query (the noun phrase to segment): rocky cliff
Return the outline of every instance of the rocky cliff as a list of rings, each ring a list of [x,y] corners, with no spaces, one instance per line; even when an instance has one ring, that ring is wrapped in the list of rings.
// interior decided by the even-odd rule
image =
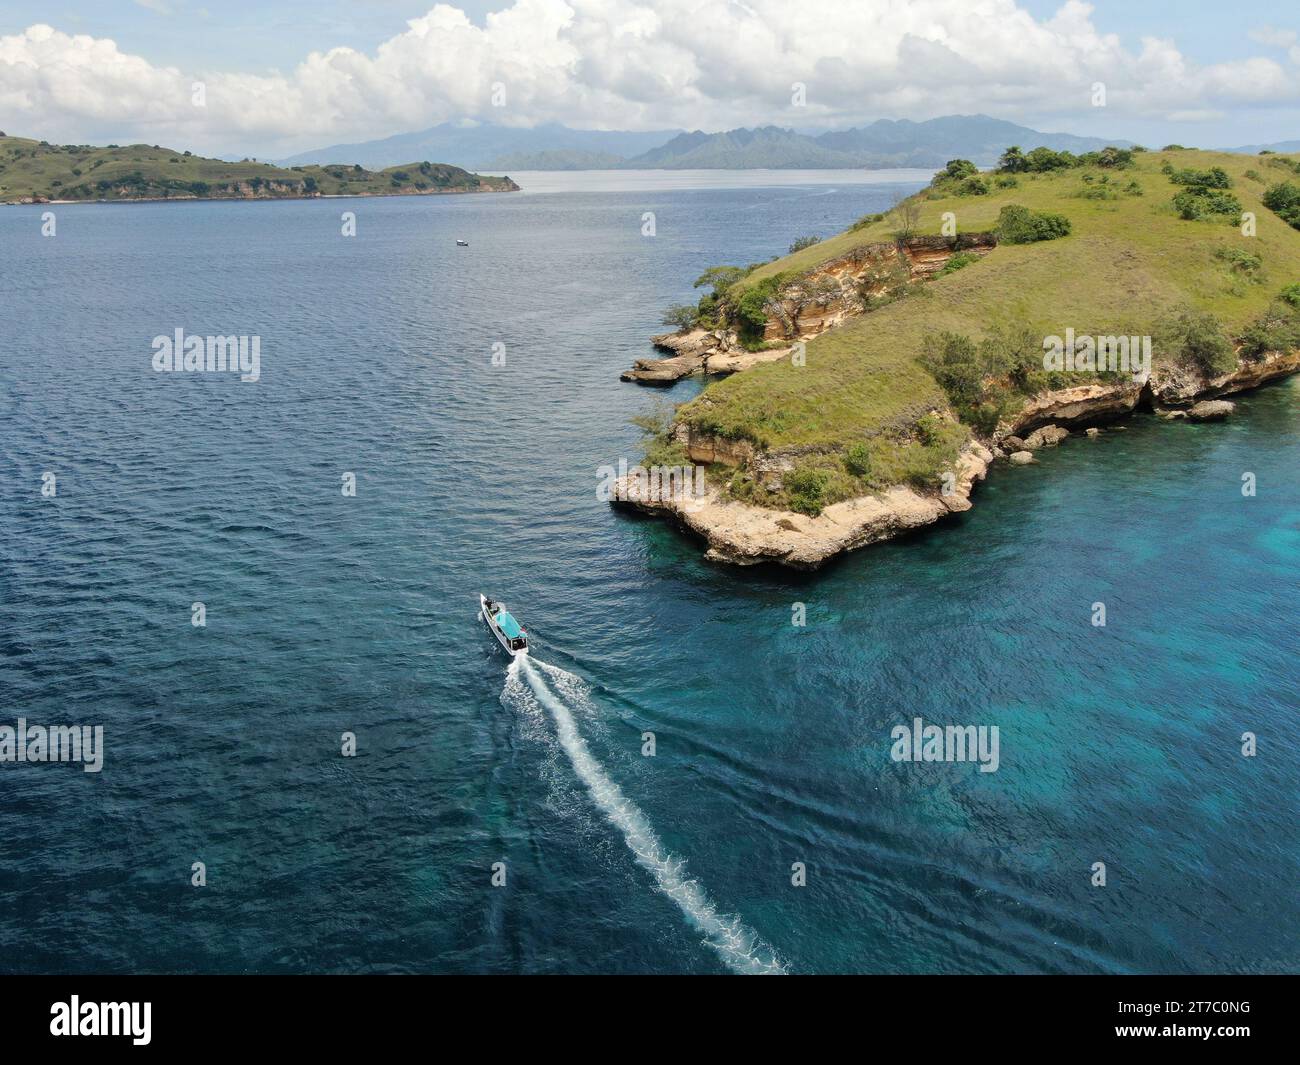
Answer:
[[[632,369],[622,373],[621,379],[648,384],[670,384],[695,372],[718,374],[742,371],[754,365],[788,357],[797,341],[806,341],[847,320],[865,313],[871,301],[886,297],[905,285],[933,277],[958,252],[985,255],[997,245],[993,233],[981,232],[950,237],[928,236],[895,241],[866,243],[821,264],[787,284],[766,304],[767,323],[763,338],[766,348],[758,351],[746,350],[733,329],[699,329],[653,336],[654,347],[671,354],[665,358],[636,360]]]

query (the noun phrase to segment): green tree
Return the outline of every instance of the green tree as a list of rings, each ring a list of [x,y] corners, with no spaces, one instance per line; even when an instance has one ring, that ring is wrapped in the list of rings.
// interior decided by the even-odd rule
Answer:
[[[686,332],[695,326],[698,318],[698,309],[694,306],[687,304],[671,305],[664,311],[661,317],[662,324],[673,328],[679,332]]]
[[[1019,145],[1006,148],[999,161],[998,170],[1007,173],[1023,173],[1029,170],[1028,163]]]

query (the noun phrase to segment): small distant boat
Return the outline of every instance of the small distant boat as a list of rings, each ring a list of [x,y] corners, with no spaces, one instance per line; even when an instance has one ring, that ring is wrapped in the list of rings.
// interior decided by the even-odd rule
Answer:
[[[526,631],[510,613],[505,609],[504,605],[480,594],[481,615],[503,647],[513,656],[527,655],[528,651],[528,640]]]
[[[468,247],[469,243],[467,240],[458,238],[455,245],[463,247]]]

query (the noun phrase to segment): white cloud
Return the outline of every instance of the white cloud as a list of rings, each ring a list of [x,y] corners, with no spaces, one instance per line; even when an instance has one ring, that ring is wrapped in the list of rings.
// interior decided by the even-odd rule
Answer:
[[[1295,31],[1266,26],[1250,31],[1248,35],[1254,41],[1267,45],[1284,48],[1294,45],[1300,37]]]
[[[1136,51],[1093,26],[1091,5],[1069,0],[1049,19],[1038,20],[1009,0],[914,0],[906,4],[876,0],[745,0],[518,0],[477,27],[457,8],[439,4],[368,54],[346,47],[311,53],[289,74],[205,72],[201,54],[183,68],[158,66],[122,51],[112,40],[70,35],[41,24],[0,40],[0,109],[11,126],[51,139],[167,142],[203,150],[271,153],[300,146],[377,137],[461,117],[523,126],[545,121],[604,128],[696,127],[708,129],[769,122],[800,126],[843,125],[883,116],[917,118],[980,111],[1021,120],[1047,114],[1097,117],[1090,105],[1094,81],[1106,84],[1109,115],[1153,119],[1290,103],[1300,95],[1299,72],[1268,57],[1198,67],[1169,40],[1147,37]],[[807,84],[807,107],[790,107],[791,84]],[[191,84],[205,81],[207,107],[191,105]],[[505,85],[506,107],[491,106],[494,83]],[[1280,43],[1286,32],[1270,30],[1270,43]]]

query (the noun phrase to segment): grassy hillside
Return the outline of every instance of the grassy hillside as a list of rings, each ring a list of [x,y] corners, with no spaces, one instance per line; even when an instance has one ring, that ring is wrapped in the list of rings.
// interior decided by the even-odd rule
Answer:
[[[0,201],[9,202],[31,199],[98,201],[102,200],[214,198],[279,198],[325,195],[376,195],[506,191],[517,187],[507,178],[482,177],[445,164],[413,163],[372,172],[353,165],[315,165],[287,168],[251,161],[231,163],[157,146],[139,145],[96,147],[84,145],[53,145],[46,142],[0,135]]]
[[[955,272],[916,286],[906,297],[855,318],[808,342],[804,367],[785,361],[765,364],[714,383],[677,415],[703,431],[753,441],[770,449],[800,447],[843,450],[860,441],[884,437],[904,442],[920,414],[944,403],[944,390],[921,362],[926,340],[946,331],[981,340],[1000,328],[1040,338],[1073,328],[1080,335],[1156,335],[1175,308],[1211,312],[1234,339],[1265,313],[1284,286],[1300,282],[1300,233],[1262,203],[1266,188],[1284,182],[1300,183],[1300,163],[1282,156],[1244,156],[1183,150],[1134,154],[1132,166],[1117,171],[1089,165],[1048,173],[1013,175],[1014,187],[999,187],[996,175],[986,177],[986,194],[958,195],[950,187],[926,189],[912,200],[920,205],[918,234],[938,234],[944,212],[954,212],[961,232],[994,229],[1003,207],[1012,204],[1065,215],[1073,226],[1070,236],[1025,245],[1001,244],[985,257]],[[1180,218],[1171,200],[1181,190],[1161,168],[1167,163],[1178,169],[1220,167],[1230,176],[1232,193],[1257,219],[1257,236],[1247,237],[1230,220],[1190,221]],[[900,219],[896,212],[758,268],[733,286],[734,297],[773,277],[805,273],[863,243],[892,240]]]

